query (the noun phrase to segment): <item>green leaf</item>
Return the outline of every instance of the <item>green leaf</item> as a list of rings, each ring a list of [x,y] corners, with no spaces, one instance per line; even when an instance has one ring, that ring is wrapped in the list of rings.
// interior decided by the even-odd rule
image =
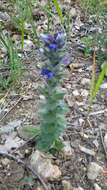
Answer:
[[[63,142],[60,140],[56,140],[55,143],[55,147],[58,151],[58,152],[62,151],[60,150],[65,146]]]
[[[54,94],[53,92],[54,99],[63,99],[65,94],[67,93],[65,91],[57,90]]]
[[[27,126],[25,130],[25,132],[26,132],[32,136],[36,135],[35,136],[37,135],[38,136],[40,132],[40,128],[38,127],[31,126]]]

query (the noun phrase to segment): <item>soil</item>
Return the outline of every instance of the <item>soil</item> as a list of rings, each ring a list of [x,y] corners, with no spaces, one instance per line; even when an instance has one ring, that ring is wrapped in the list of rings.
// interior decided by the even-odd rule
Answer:
[[[82,29],[87,27],[87,23],[81,21],[84,25],[78,29],[80,30],[73,29],[75,34],[72,38],[71,34],[66,46],[67,52],[68,52],[69,62],[65,65],[65,69],[68,73],[68,77],[65,78],[62,84],[62,88],[67,89],[67,94],[65,97],[65,101],[68,105],[70,109],[69,113],[66,114],[67,124],[65,132],[62,136],[63,139],[70,142],[70,145],[74,151],[73,156],[65,158],[60,154],[56,155],[52,162],[58,166],[62,173],[61,177],[59,179],[52,181],[47,181],[47,186],[54,190],[63,190],[62,181],[65,180],[70,181],[73,187],[77,188],[80,187],[84,190],[94,190],[94,183],[96,183],[100,186],[102,190],[107,190],[107,174],[106,172],[99,176],[97,178],[94,182],[90,181],[87,176],[87,170],[90,162],[95,162],[100,164],[104,169],[104,171],[107,171],[107,147],[105,147],[103,142],[105,134],[107,134],[107,111],[103,111],[107,109],[107,100],[106,89],[101,89],[97,95],[92,106],[92,111],[87,119],[87,115],[89,110],[89,106],[90,84],[84,83],[84,85],[82,81],[87,79],[91,79],[93,61],[92,57],[85,57],[78,49],[78,43],[80,36],[84,33]],[[25,142],[31,137],[24,135],[23,128],[27,126],[35,126],[39,121],[38,115],[37,113],[39,108],[38,101],[43,98],[39,93],[38,86],[44,83],[44,79],[40,77],[39,73],[41,69],[43,60],[40,57],[38,48],[35,45],[32,50],[22,53],[23,59],[23,75],[20,81],[17,86],[17,90],[15,92],[11,87],[11,83],[7,89],[1,91],[0,98],[5,97],[5,102],[1,104],[0,112],[1,116],[0,121],[0,127],[2,128],[10,123],[14,121],[21,121],[21,125],[15,127],[14,131],[16,135],[15,138],[17,137]],[[36,190],[39,183],[38,177],[36,177],[21,164],[12,159],[2,155],[0,157],[0,190]],[[34,151],[35,147],[34,142],[31,142],[22,147],[19,146],[19,145],[7,151],[29,164],[30,155]],[[5,145],[7,135],[11,136],[12,131],[1,134],[0,141],[0,145]],[[94,156],[81,151],[79,147],[80,145],[95,152]],[[11,8],[11,3],[3,1],[2,0],[1,4],[3,8],[5,4],[6,9],[9,9],[9,3]],[[71,5],[80,12],[80,8],[76,5]],[[12,36],[16,31],[11,31],[10,28],[7,28],[11,33]],[[29,178],[33,178],[34,183],[28,180]],[[0,10],[2,13],[6,12],[6,10]],[[75,90],[76,90],[80,93],[76,95]],[[29,33],[28,32],[27,37],[28,39]],[[20,33],[17,34],[20,36]],[[75,26],[75,19],[74,24]]]

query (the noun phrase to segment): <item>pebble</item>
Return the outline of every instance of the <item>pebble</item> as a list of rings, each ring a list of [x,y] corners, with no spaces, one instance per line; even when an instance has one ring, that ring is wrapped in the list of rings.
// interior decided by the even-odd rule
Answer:
[[[7,166],[10,162],[11,161],[7,158],[5,158],[1,160],[1,163],[5,166]]]
[[[71,181],[65,180],[63,180],[62,183],[63,190],[73,190],[73,188],[70,182]]]
[[[78,90],[75,90],[71,93],[73,93],[73,95],[77,97],[78,96],[80,96],[80,92],[79,94]]]
[[[13,132],[8,135],[5,135],[5,143],[4,144],[0,144],[0,151],[9,151],[14,148],[14,149],[19,147],[25,142],[23,140],[18,137],[16,132]]]
[[[14,129],[22,124],[22,121],[20,120],[15,120],[11,122],[7,125],[1,127],[0,130],[0,134],[3,133],[8,133],[14,131]]]
[[[107,89],[107,83],[103,83],[100,87],[102,89]]]
[[[9,21],[10,20],[10,16],[5,12],[0,12],[0,22],[3,21]]]
[[[79,117],[78,123],[79,121],[80,126],[82,126],[84,122],[84,119],[80,118]]]
[[[104,137],[104,142],[106,148],[107,146],[107,132]]]
[[[73,7],[71,7],[70,12],[71,13],[69,13],[71,17],[76,18],[77,14],[77,10]]]
[[[95,162],[91,162],[89,165],[87,175],[88,179],[93,180],[95,180],[99,174],[103,171],[103,168],[100,166]]]
[[[34,45],[32,41],[28,39],[26,40],[24,40],[24,50],[27,51],[31,51],[31,50]]]
[[[97,190],[101,190],[101,188],[96,182],[94,185],[94,189]]]
[[[36,151],[32,153],[31,157],[30,164],[33,168],[34,169],[38,171],[45,179],[49,180],[53,180],[57,179],[61,176],[61,172],[58,167],[57,165],[53,165],[51,162],[51,159],[49,159],[49,154],[48,156],[45,154],[37,150]]]
[[[81,94],[81,96],[86,97],[87,97],[89,93],[86,89],[82,89]]]
[[[71,147],[69,142],[67,141],[63,143],[65,144],[65,145],[61,151],[61,153],[62,153],[64,157],[69,157],[73,155],[74,153],[74,151]]]
[[[83,188],[79,186],[78,188],[74,188],[73,190],[85,190]]]
[[[90,79],[86,78],[82,78],[81,83],[81,84],[85,86],[86,85],[90,85]]]
[[[36,190],[44,190],[43,186],[39,185],[36,187]]]
[[[43,95],[41,95],[39,96],[40,100],[45,100],[45,96]]]

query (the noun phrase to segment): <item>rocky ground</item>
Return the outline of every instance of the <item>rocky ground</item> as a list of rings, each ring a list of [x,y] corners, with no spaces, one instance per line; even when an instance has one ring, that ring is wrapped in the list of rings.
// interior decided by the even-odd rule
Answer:
[[[29,32],[27,35],[24,46],[24,51],[21,55],[23,62],[23,77],[17,87],[17,91],[12,90],[11,86],[7,89],[1,91],[0,96],[0,173],[0,190],[49,190],[107,190],[107,94],[106,96],[107,86],[105,82],[102,84],[101,88],[92,105],[92,110],[87,117],[89,109],[89,103],[90,87],[92,72],[92,68],[93,61],[92,57],[87,58],[78,50],[81,45],[80,40],[80,36],[85,36],[86,32],[95,31],[96,27],[89,23],[84,19],[83,21],[83,16],[78,5],[72,3],[71,8],[73,16],[72,27],[72,31],[69,39],[66,45],[69,59],[69,62],[65,65],[65,69],[68,73],[68,77],[65,78],[61,88],[66,89],[68,93],[65,97],[65,101],[68,105],[70,109],[69,113],[66,114],[67,124],[65,131],[61,138],[64,140],[65,146],[62,151],[58,154],[53,155],[48,153],[43,153],[35,149],[35,143],[33,138],[29,134],[25,132],[26,127],[31,126],[35,127],[39,120],[37,112],[38,112],[38,101],[44,97],[39,94],[38,87],[45,81],[39,75],[42,64],[42,60],[40,57],[39,51],[32,40],[29,37]],[[14,29],[5,27],[10,21],[10,16],[11,4],[10,2],[0,1],[1,6],[0,9],[0,20],[4,25],[2,31],[9,30],[12,36],[17,42],[21,35]],[[1,50],[1,58],[6,59],[7,54],[3,47]],[[43,31],[45,27],[44,24],[39,30]]]

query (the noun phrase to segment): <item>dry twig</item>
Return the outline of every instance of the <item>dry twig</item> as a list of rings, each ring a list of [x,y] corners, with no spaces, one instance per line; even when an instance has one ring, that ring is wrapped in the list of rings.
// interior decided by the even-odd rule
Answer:
[[[107,153],[105,145],[103,139],[102,131],[100,127],[99,126],[100,136],[103,147],[105,155],[106,160],[107,158]]]
[[[8,112],[6,112],[6,114],[0,119],[0,123],[13,109],[23,98],[24,97],[20,97],[16,103],[14,103],[16,104],[12,106]]]

